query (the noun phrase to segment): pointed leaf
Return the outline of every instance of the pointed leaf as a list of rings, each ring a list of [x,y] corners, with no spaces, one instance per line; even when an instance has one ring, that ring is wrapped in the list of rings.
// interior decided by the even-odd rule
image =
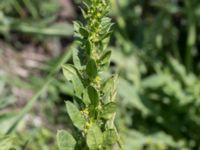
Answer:
[[[73,23],[75,32],[78,32],[81,26],[81,23],[77,21],[74,21]]]
[[[80,8],[81,11],[84,18],[86,19],[87,18],[87,14],[84,9]]]

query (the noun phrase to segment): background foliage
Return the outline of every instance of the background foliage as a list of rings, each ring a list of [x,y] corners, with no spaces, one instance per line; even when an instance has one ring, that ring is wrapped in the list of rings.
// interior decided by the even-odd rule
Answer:
[[[200,109],[199,105],[200,93],[199,70],[200,72],[199,45],[199,30],[200,2],[196,0],[111,0],[112,8],[110,15],[115,23],[115,27],[109,48],[113,50],[111,67],[111,71],[120,73],[118,88],[118,113],[116,121],[117,126],[120,131],[126,149],[146,150],[161,150],[165,149],[190,150],[196,150],[200,148],[200,135],[199,131],[200,123]],[[20,149],[53,149],[58,149],[55,142],[57,130],[71,125],[67,122],[64,100],[68,99],[71,100],[72,92],[69,84],[63,79],[63,75],[59,71],[62,64],[67,61],[71,64],[71,49],[70,45],[73,44],[73,33],[72,20],[77,19],[82,19],[79,10],[80,1],[29,0],[2,0],[0,3],[0,127],[0,147]]]

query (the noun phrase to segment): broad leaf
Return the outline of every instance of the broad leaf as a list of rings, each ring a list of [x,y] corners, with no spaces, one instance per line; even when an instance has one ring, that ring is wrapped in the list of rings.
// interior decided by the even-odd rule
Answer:
[[[110,150],[114,148],[112,147],[116,144],[117,140],[117,134],[115,130],[113,129],[110,129],[106,130],[103,134],[103,145],[102,143],[103,148],[101,149],[106,150]]]
[[[87,65],[86,67],[86,71],[89,77],[93,79],[96,77],[98,72],[96,63],[94,59],[90,59],[90,60]]]
[[[67,101],[66,103],[67,111],[71,120],[72,120],[74,126],[81,130],[83,130],[85,125],[85,120],[81,113],[75,105],[71,102]]]
[[[101,20],[101,25],[106,26],[111,24],[111,18],[107,17],[103,17]]]
[[[100,57],[99,61],[102,66],[107,65],[109,64],[111,55],[111,51],[107,51]]]
[[[88,147],[92,150],[96,150],[101,146],[103,139],[103,135],[100,128],[95,124],[88,130],[87,134],[87,138],[86,140]]]
[[[98,106],[99,102],[99,98],[97,90],[93,87],[91,86],[89,86],[88,89],[87,89],[90,100],[90,101],[94,107]]]
[[[92,51],[91,46],[91,42],[88,40],[86,40],[85,43],[85,48],[88,55],[92,54],[91,53],[91,49]]]
[[[88,89],[85,89],[83,93],[83,96],[82,101],[85,103],[83,104],[89,105],[91,103],[88,93]]]
[[[103,106],[102,110],[101,117],[105,119],[110,119],[112,116],[115,111],[116,113],[117,107],[116,103],[112,102],[109,103]]]
[[[65,65],[63,66],[63,70],[64,76],[65,76],[67,80],[71,81],[73,84],[74,91],[77,97],[81,98],[81,95],[84,89],[83,83],[82,83],[80,74],[78,72],[74,66],[72,65]]]
[[[76,141],[71,134],[66,131],[62,130],[59,130],[57,134],[57,141],[59,149],[60,150],[75,150]]]
[[[141,101],[141,100],[138,94],[136,89],[127,81],[121,78],[120,79],[118,92],[120,96],[123,100],[123,103],[127,105],[128,106],[133,107],[141,111],[142,113],[142,114],[146,115],[146,114],[150,113],[148,108],[149,107],[150,108],[152,107],[151,103],[147,101],[147,103],[145,100],[145,103],[148,104],[148,107],[143,103],[144,101]]]
[[[73,48],[73,62],[76,68],[80,70],[81,70],[85,67],[83,66],[86,66],[87,62],[86,59],[87,61],[87,54],[85,50],[77,47],[78,46],[74,47]]]
[[[8,150],[12,149],[13,143],[13,138],[8,136],[5,136],[0,134],[0,149],[3,150]]]
[[[79,30],[80,34],[84,37],[88,37],[89,35],[89,33],[86,28],[80,27]]]
[[[106,80],[104,82],[102,86],[103,87],[104,99],[104,103],[108,103],[114,101],[115,101],[116,94],[117,82],[116,80],[118,79],[118,76],[114,75],[116,76],[112,76]]]

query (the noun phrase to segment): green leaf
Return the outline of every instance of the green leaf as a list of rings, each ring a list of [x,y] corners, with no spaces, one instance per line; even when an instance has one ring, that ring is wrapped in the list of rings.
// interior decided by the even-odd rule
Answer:
[[[102,147],[103,145],[102,149],[105,150],[111,150],[116,143],[117,141],[117,134],[115,130],[113,129],[110,129],[106,130],[103,134],[103,142]]]
[[[84,129],[85,123],[86,122],[80,111],[78,109],[72,102],[67,101],[66,103],[67,111],[71,120],[72,120],[73,125],[79,129],[82,130]]]
[[[92,150],[97,150],[101,145],[103,141],[103,135],[100,128],[95,124],[88,130],[86,140],[88,147]]]
[[[112,117],[113,113],[115,113],[117,109],[117,107],[116,103],[112,102],[109,103],[103,106],[101,114],[101,117],[105,119],[110,119]]]
[[[81,98],[82,93],[84,89],[83,83],[82,83],[80,74],[78,72],[74,66],[72,65],[64,65],[63,68],[63,73],[66,78],[68,81],[72,81],[75,94],[77,97]]]
[[[80,70],[82,70],[84,67],[85,69],[85,67],[87,63],[87,56],[88,58],[87,53],[84,49],[79,48],[76,46],[74,46],[73,49],[73,62],[76,68]]]
[[[146,115],[150,113],[149,108],[153,109],[152,108],[152,104],[148,100],[144,99],[144,101],[141,101],[141,100],[138,93],[137,89],[130,83],[127,80],[120,78],[119,85],[118,93],[124,101],[123,103],[127,105],[128,106],[133,107],[140,111],[143,115]],[[148,107],[147,105],[148,103]]]
[[[70,81],[71,81],[75,78],[73,77],[77,75],[76,68],[75,70],[74,66],[67,64],[68,65],[63,65],[62,70],[63,68],[63,73],[66,79]]]
[[[82,2],[83,4],[86,8],[87,11],[90,7],[89,7],[91,4],[91,2],[87,0],[86,0]]]
[[[170,77],[166,74],[154,74],[156,75],[152,75],[144,79],[143,78],[142,85],[142,86],[146,88],[150,88],[154,89],[159,88],[163,86],[169,81]]]
[[[100,41],[107,40],[106,41],[102,43],[107,45],[104,45],[107,46],[108,42],[110,41],[105,39],[109,39],[112,32],[110,31],[108,32],[103,34],[100,40],[102,40]]]
[[[89,77],[93,79],[96,77],[98,72],[96,63],[94,59],[90,59],[90,60],[87,65],[86,67],[86,71]]]
[[[102,87],[104,95],[103,97],[104,101],[104,103],[108,103],[114,101],[115,101],[117,86],[118,81],[117,83],[118,76],[117,75],[113,75],[115,76],[112,76],[106,80],[104,82],[102,86],[103,88]]]
[[[73,22],[74,28],[74,29],[77,33],[78,32],[81,26],[81,23],[77,21],[75,21]]]
[[[80,27],[79,32],[83,37],[88,37],[89,35],[89,33],[86,28]]]
[[[92,54],[91,53],[91,42],[88,40],[86,40],[85,43],[85,48],[87,52],[88,55]]]
[[[111,24],[111,18],[107,17],[103,17],[101,20],[101,25],[106,26]]]
[[[59,149],[60,150],[75,150],[76,141],[75,140],[71,134],[63,130],[59,130],[57,134],[57,141]]]
[[[90,100],[90,101],[94,107],[97,107],[99,103],[99,98],[97,90],[93,87],[91,86],[89,86],[88,89],[87,89]]]
[[[86,19],[87,18],[87,14],[85,10],[81,8],[80,9],[84,18]]]
[[[102,36],[101,39],[102,40],[106,38],[109,38],[111,33],[113,32],[111,32],[112,26],[115,24],[111,23],[111,19],[107,17],[103,17],[105,18],[102,18],[101,23],[102,27],[101,32],[100,32]]]
[[[74,46],[72,47],[73,51],[73,62],[74,66],[78,69],[82,69],[81,61],[79,57],[81,57],[79,55],[79,51],[77,46]]]
[[[86,88],[83,93],[83,102],[87,105],[91,104],[91,102],[88,94],[88,90]]]
[[[111,51],[106,51],[100,58],[99,60],[101,65],[105,65],[109,64],[111,55]]]
[[[14,142],[13,138],[9,136],[5,136],[0,134],[0,149],[4,150],[8,150],[12,149],[13,143]]]

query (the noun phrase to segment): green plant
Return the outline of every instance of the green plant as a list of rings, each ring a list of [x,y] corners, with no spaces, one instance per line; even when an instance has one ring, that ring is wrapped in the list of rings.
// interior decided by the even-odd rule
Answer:
[[[111,150],[116,143],[120,143],[117,131],[114,124],[115,113],[117,106],[115,101],[116,91],[116,82],[117,76],[113,76],[107,77],[104,72],[107,67],[108,69],[111,53],[111,51],[107,50],[107,46],[111,32],[112,23],[110,18],[106,17],[109,9],[109,4],[107,0],[84,0],[83,4],[85,9],[81,9],[85,20],[86,20],[85,24],[78,22],[74,22],[75,34],[79,47],[74,49],[73,59],[74,65],[67,64],[63,66],[63,72],[68,81],[72,83],[74,92],[73,103],[69,101],[66,101],[67,112],[73,124],[74,128],[73,135],[63,130],[58,131],[57,137],[58,141],[59,150],[71,150],[75,149],[90,150]]]

